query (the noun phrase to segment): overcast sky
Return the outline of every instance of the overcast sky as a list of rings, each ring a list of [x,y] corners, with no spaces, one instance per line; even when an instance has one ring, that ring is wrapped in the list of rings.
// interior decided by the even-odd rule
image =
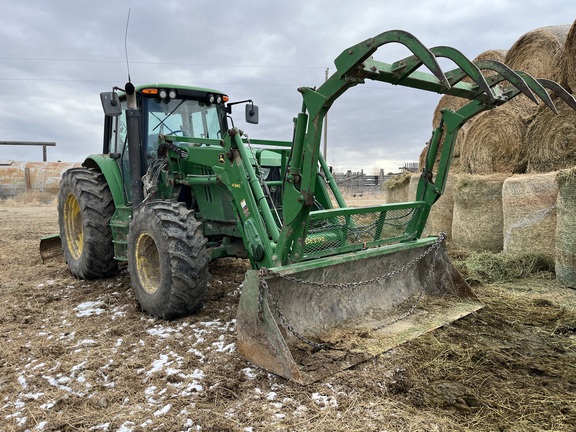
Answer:
[[[489,0],[351,1],[329,0],[253,1],[197,0],[131,1],[23,0],[16,2],[2,1],[2,13],[0,17],[0,83],[3,87],[0,103],[0,141],[54,141],[58,145],[48,149],[48,161],[80,162],[88,154],[101,152],[103,116],[98,93],[126,83],[127,73],[124,49],[125,28],[129,9],[131,9],[127,43],[132,81],[136,84],[163,82],[216,88],[230,95],[231,100],[253,99],[260,109],[260,125],[246,125],[242,122],[243,110],[236,109],[236,123],[252,138],[290,140],[292,136],[292,119],[301,108],[301,95],[295,90],[300,86],[318,86],[324,81],[326,68],[334,73],[333,61],[344,49],[387,30],[402,29],[412,33],[427,46],[448,45],[457,48],[471,59],[488,49],[507,49],[526,32],[543,26],[571,24],[576,20],[576,3],[572,0]],[[405,162],[416,161],[431,132],[432,113],[441,95],[371,82],[352,89],[336,102],[328,117],[328,162],[339,170],[394,170]],[[0,146],[0,160],[41,160],[41,149]],[[375,55],[378,60],[391,63],[409,54],[400,47],[386,45]]]

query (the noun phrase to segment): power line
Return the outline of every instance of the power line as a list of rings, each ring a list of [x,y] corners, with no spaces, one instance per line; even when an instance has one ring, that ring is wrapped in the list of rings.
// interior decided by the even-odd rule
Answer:
[[[163,61],[130,61],[130,64],[157,65],[185,66],[204,67],[232,67],[255,68],[267,68],[290,69],[325,69],[325,66],[305,66],[283,65],[265,65],[243,64],[229,64],[197,63],[167,62]],[[104,63],[125,63],[125,60],[88,59],[47,58],[25,57],[0,57],[0,61],[27,61],[50,62],[81,62]]]

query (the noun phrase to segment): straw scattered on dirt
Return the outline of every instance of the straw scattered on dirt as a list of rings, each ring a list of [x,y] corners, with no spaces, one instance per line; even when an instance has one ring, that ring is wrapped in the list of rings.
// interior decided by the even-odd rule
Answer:
[[[533,274],[527,279],[474,286],[486,308],[476,313],[321,382],[302,387],[255,368],[238,356],[235,343],[235,311],[247,262],[228,258],[213,264],[209,299],[199,314],[172,322],[154,320],[138,309],[125,269],[114,278],[82,282],[70,276],[62,260],[41,263],[38,251],[38,237],[56,232],[55,205],[21,206],[0,204],[0,326],[0,424],[5,431],[117,431],[169,430],[188,431],[264,431],[275,430],[328,431],[495,431],[571,431],[576,429],[576,291],[560,287],[549,272]]]

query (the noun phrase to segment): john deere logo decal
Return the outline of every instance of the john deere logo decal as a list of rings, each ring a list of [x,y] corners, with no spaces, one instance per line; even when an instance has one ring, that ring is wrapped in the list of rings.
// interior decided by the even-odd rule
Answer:
[[[220,164],[224,164],[225,162],[225,155],[224,153],[220,153],[218,156],[218,161]]]

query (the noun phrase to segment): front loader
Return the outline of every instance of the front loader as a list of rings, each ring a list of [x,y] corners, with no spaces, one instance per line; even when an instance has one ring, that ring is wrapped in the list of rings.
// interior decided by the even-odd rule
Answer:
[[[70,271],[79,278],[107,277],[118,270],[118,261],[127,261],[131,282],[141,307],[156,318],[175,319],[199,310],[209,285],[208,262],[227,255],[250,259],[251,267],[244,280],[237,315],[237,345],[239,353],[252,363],[278,375],[302,383],[313,382],[383,352],[403,342],[478,310],[482,305],[447,256],[442,232],[436,237],[421,238],[431,207],[444,191],[456,136],[462,125],[477,114],[504,104],[522,92],[536,103],[539,99],[556,110],[547,88],[576,109],[576,102],[561,86],[546,80],[539,80],[494,61],[472,62],[452,47],[425,48],[411,33],[390,30],[343,51],[335,61],[336,72],[318,88],[301,87],[302,107],[295,120],[292,141],[251,139],[232,124],[232,106],[244,103],[247,123],[257,123],[258,109],[251,101],[230,102],[224,93],[214,90],[163,84],[134,87],[130,82],[119,92],[101,93],[105,117],[104,154],[88,156],[82,167],[64,173],[58,203],[61,241]],[[457,111],[443,110],[441,124],[434,130],[415,196],[411,202],[356,208],[347,206],[319,149],[323,124],[330,107],[344,92],[368,80],[404,86],[470,99],[469,103]],[[388,65],[371,57],[383,44],[399,43],[407,47],[413,55]],[[445,74],[436,58],[449,58],[457,67]]]

